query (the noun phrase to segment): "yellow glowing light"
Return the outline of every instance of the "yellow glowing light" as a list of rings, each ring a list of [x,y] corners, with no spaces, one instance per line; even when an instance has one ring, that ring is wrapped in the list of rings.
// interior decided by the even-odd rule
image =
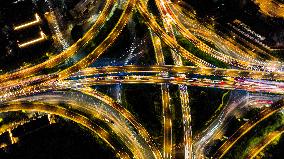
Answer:
[[[41,21],[41,19],[37,13],[35,15],[35,20],[34,20],[30,22],[28,22],[24,24],[14,27],[14,30],[19,30],[32,26],[40,23]]]
[[[20,44],[17,45],[21,48],[22,48],[26,47],[30,45],[32,45],[39,42],[46,40],[46,36],[41,30],[40,35],[42,35],[38,38],[24,43]]]

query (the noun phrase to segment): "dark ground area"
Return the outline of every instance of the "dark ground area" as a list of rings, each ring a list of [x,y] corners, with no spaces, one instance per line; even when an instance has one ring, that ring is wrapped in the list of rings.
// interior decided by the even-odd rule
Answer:
[[[80,127],[74,123],[69,121],[61,120],[60,122],[34,131],[20,138],[20,141],[16,144],[9,146],[9,148],[5,150],[1,149],[0,152],[0,158],[3,159],[114,159],[115,154],[111,150],[104,146],[102,141],[96,138],[88,131]]]

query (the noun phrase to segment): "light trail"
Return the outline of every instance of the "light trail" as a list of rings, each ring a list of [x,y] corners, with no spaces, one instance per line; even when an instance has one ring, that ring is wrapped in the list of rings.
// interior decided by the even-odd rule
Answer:
[[[95,78],[94,79],[88,78],[84,80],[77,80],[85,85],[107,84],[122,83],[140,83],[159,84],[163,83],[182,84],[192,86],[213,87],[232,90],[238,89],[241,90],[245,90],[253,92],[257,91],[274,93],[278,94],[282,94],[284,86],[282,82],[262,81],[258,81],[255,79],[283,80],[283,73],[279,72],[266,72],[246,70],[241,71],[232,69],[206,68],[201,68],[190,66],[153,66],[149,67],[141,66],[128,66],[117,66],[97,68],[88,68],[78,73],[74,74],[73,78],[98,75],[105,74],[109,75],[113,73],[135,73],[133,72],[142,73],[143,76],[133,76],[127,77],[128,74],[124,74],[123,76],[111,76]],[[4,101],[16,96],[21,95],[29,94],[30,90],[32,92],[36,91],[39,87],[46,87],[53,84],[59,80],[48,81],[48,79],[56,78],[56,75],[48,75],[44,81],[40,78],[32,78],[32,80],[27,80],[25,83],[34,85],[35,86],[24,87],[20,85],[10,85],[6,87],[2,87],[1,90],[6,91],[2,93],[0,100]],[[209,76],[207,80],[204,76],[203,79],[193,79],[181,77],[174,76],[172,75],[168,77],[162,77],[159,75],[151,76],[147,76],[143,75],[145,73],[160,73],[163,72],[183,74],[197,74],[195,75]],[[213,76],[223,77],[230,80],[222,80],[216,81],[210,80],[210,76],[215,77]],[[241,78],[240,80],[237,78]],[[90,82],[89,84],[86,82]],[[231,79],[236,78],[238,79]]]
[[[193,158],[192,157],[192,135],[191,122],[191,118],[189,102],[189,97],[187,87],[186,85],[178,85],[181,103],[183,120],[184,138],[184,145],[183,143],[184,149],[184,153],[185,159]],[[161,0],[155,0],[155,1],[162,16],[163,23],[165,30],[173,39],[176,42],[175,36],[171,22],[171,20],[168,16],[167,12],[167,8],[163,5],[158,5],[161,4],[165,3]],[[173,56],[174,64],[177,66],[183,66],[183,63],[181,57],[172,50],[171,49],[172,58]],[[177,74],[181,77],[183,77],[187,75],[181,74]]]
[[[44,79],[42,79],[41,84],[44,85],[49,82],[52,83],[65,78],[69,77],[71,74],[76,72],[85,67],[86,67],[95,61],[100,55],[106,51],[106,49],[110,47],[114,42],[117,38],[124,27],[127,23],[129,19],[132,12],[132,10],[135,5],[135,0],[129,0],[125,6],[122,15],[121,15],[119,20],[111,31],[109,35],[104,40],[104,41],[99,44],[92,52],[75,64],[70,67],[66,68],[66,69],[55,74]],[[32,86],[27,86],[15,94],[20,93],[26,94],[30,91],[35,90],[41,85],[30,85]],[[92,33],[92,29],[95,29],[93,28],[90,30]],[[3,100],[4,99],[0,99],[1,100]],[[1,75],[0,78],[1,80]]]
[[[153,141],[147,131],[135,118],[130,112],[118,103],[108,96],[97,91],[89,87],[86,87],[82,88],[78,88],[79,91],[85,94],[89,95],[98,99],[102,101],[110,106],[122,114],[126,119],[130,121],[130,122],[139,132],[147,142],[152,150],[152,151],[157,159],[162,158],[160,152],[156,147]]]
[[[135,152],[138,151],[145,151],[146,156],[149,156],[145,158],[147,158],[153,154],[157,159],[161,158],[160,153],[155,147],[152,140],[147,132],[135,119],[129,112],[122,107],[120,106],[108,97],[91,89],[86,88],[82,88],[82,91],[88,95],[90,95],[109,105],[111,107],[104,110],[114,110],[111,112],[116,112],[124,117],[125,119],[130,120],[126,123],[130,122],[136,128],[139,133],[139,135],[134,132],[131,133],[137,134],[134,136],[138,135],[138,139],[133,140],[133,142],[136,142],[136,140],[147,145],[140,146],[136,144],[136,146],[134,145],[127,145],[131,147],[132,147],[133,153],[136,154],[142,154],[139,152]],[[48,98],[48,96],[44,96],[41,98],[37,97],[39,96],[34,96],[36,94],[45,92],[49,90],[60,89],[67,89],[70,88],[65,86],[61,87],[51,86],[46,86],[40,85],[42,86],[36,89],[38,90],[33,90],[29,91],[29,96],[30,95],[34,95],[31,97],[27,98],[23,97],[22,99],[13,98],[17,101],[27,100],[31,98],[30,100],[34,101],[34,99],[43,102],[50,99],[49,103],[52,102],[56,102],[53,104],[58,104],[58,100],[56,100],[57,96],[52,96]],[[118,131],[122,131],[121,137],[124,138],[126,144],[128,140],[129,141],[130,141],[129,137],[133,137],[133,135],[129,134],[125,136],[124,132],[127,133],[127,131],[125,130],[131,129],[129,130],[133,131],[129,126],[125,127],[117,126],[113,126],[113,124],[109,125]],[[94,110],[99,111],[99,107],[94,109],[82,103],[83,99],[78,103],[78,106],[76,106],[76,110],[80,108],[80,110],[83,109],[85,113],[89,112],[90,113],[95,114]],[[100,119],[103,115],[106,119],[112,117],[112,113],[108,112],[102,111],[100,112],[105,112],[104,115],[103,114],[99,115]],[[121,121],[116,121],[117,116],[116,118],[108,119],[108,121],[113,121],[118,124],[119,123],[124,123]],[[70,97],[68,101],[66,101],[67,103],[70,99],[74,100],[78,97]],[[61,97],[59,101],[64,101]],[[86,98],[86,102],[90,99]],[[25,96],[28,96],[28,94],[25,94]],[[71,110],[71,107],[67,108]],[[125,137],[129,138],[125,139]]]
[[[127,65],[125,66],[109,66],[97,68],[87,68],[74,74],[74,76],[91,76],[97,74],[103,74],[126,73],[158,73],[163,72],[181,74],[192,74],[210,76],[228,77],[235,78],[248,78],[252,79],[265,80],[284,81],[284,72],[268,72],[262,71],[242,70],[234,69],[212,68],[206,67],[184,66],[176,66],[172,65],[158,66],[157,65],[151,66],[143,66]]]
[[[251,69],[255,67],[256,66],[263,66],[262,64],[244,61],[243,60],[239,60],[230,56],[224,54],[211,48],[207,45],[201,41],[197,38],[191,33],[185,27],[179,20],[178,18],[171,9],[168,3],[170,3],[165,0],[158,3],[159,6],[163,6],[165,9],[167,13],[176,26],[180,33],[187,39],[191,42],[198,48],[209,55],[219,60],[231,65],[246,69]]]
[[[171,117],[172,115],[170,102],[169,85],[167,84],[161,84],[161,94],[162,98],[163,118],[163,126],[164,130],[163,143],[163,158],[168,159],[170,159],[172,156],[172,124]],[[162,49],[161,41],[156,34],[155,34],[151,32],[151,38],[153,43],[155,54],[156,60],[158,65],[165,65],[164,57]],[[165,73],[160,73],[163,74]]]
[[[262,108],[266,107],[271,106],[271,103],[278,101],[283,97],[281,96],[282,95],[278,96],[268,94],[256,93],[244,93],[246,94],[236,92],[235,93],[231,93],[230,99],[229,99],[228,103],[219,114],[217,118],[214,119],[207,128],[197,135],[196,135],[194,147],[194,152],[195,158],[205,158],[203,153],[209,152],[207,148],[211,146],[211,144],[218,140],[218,139],[223,140],[224,134],[224,130],[226,130],[228,126],[230,121],[233,117],[240,118],[240,116],[245,112],[241,110],[243,110],[247,108],[251,109],[252,108]],[[209,150],[210,152],[210,147]]]
[[[244,39],[237,34],[233,33],[235,32],[230,32],[231,37],[237,37],[242,41],[248,46],[252,49],[247,49],[247,47],[242,45],[238,43],[233,39],[229,37],[226,38],[226,40],[220,37],[214,32],[206,28],[201,25],[196,21],[191,20],[191,22],[189,17],[185,17],[187,18],[182,18],[185,23],[191,27],[187,30],[189,30],[199,35],[203,38],[207,39],[211,37],[212,39],[216,38],[218,39],[211,41],[215,44],[224,43],[219,48],[223,50],[229,48],[229,52],[233,53],[232,55],[228,55],[234,58],[235,56],[233,55],[235,55],[242,61],[246,61],[251,62],[252,66],[254,67],[257,65],[262,66],[260,67],[264,66],[264,69],[268,69],[269,70],[270,65],[273,63],[278,63],[276,69],[283,70],[281,69],[283,64],[284,63],[280,63],[279,60],[260,48],[256,46],[250,42]],[[169,7],[171,8],[173,13],[178,14],[184,17],[186,16],[183,14],[191,14],[188,12],[183,12],[182,8],[178,5],[173,3],[168,3]],[[258,55],[257,55],[253,52],[257,49],[260,53],[270,57],[272,61],[265,59],[260,59]],[[272,49],[267,46],[263,44],[262,44],[258,41],[259,44],[264,47],[268,50],[271,51],[276,50],[278,49]],[[186,3],[179,1],[178,3],[182,5]],[[195,14],[190,17],[195,17]],[[192,29],[192,28],[196,28],[197,29]],[[256,57],[259,58],[259,59],[256,59]],[[241,49],[237,48],[240,47]]]
[[[52,114],[60,116],[64,118],[69,119],[87,128],[97,135],[109,146],[115,151],[113,152],[117,152],[118,156],[120,156],[121,150],[120,150],[116,148],[111,144],[112,142],[110,139],[110,135],[102,128],[93,122],[84,115],[84,113],[80,114],[74,112],[62,107],[50,104],[46,105],[42,103],[35,103],[31,105],[29,104],[25,105],[22,103],[9,103],[9,104],[1,106],[0,111],[1,113],[6,112],[10,112],[23,111],[21,110],[32,112],[39,112]],[[129,155],[125,154],[122,150],[122,156],[127,156]],[[125,157],[128,158],[130,157]]]
[[[207,146],[215,140],[222,138],[224,134],[223,130],[228,126],[226,121],[230,121],[231,117],[236,115],[235,113],[242,108],[247,106],[247,102],[249,99],[248,95],[242,95],[240,96],[233,94],[233,99],[231,99],[230,103],[220,112],[217,118],[216,117],[214,121],[212,121],[210,125],[206,127],[207,128],[200,133],[201,134],[196,135],[195,139],[194,148],[194,158],[199,159],[205,158],[204,154]]]
[[[128,0],[126,6],[125,4],[124,9],[121,16],[119,20],[109,34],[100,45],[99,45],[89,54],[81,60],[75,64],[68,68],[58,73],[58,79],[63,79],[68,77],[73,73],[79,71],[79,70],[88,66],[92,63],[103,53],[113,44],[120,34],[122,30],[127,23],[129,19],[133,9],[135,5],[136,0]]]
[[[150,76],[144,76],[131,75],[127,76],[110,76],[104,77],[86,78],[78,80],[74,80],[58,82],[57,84],[60,86],[70,85],[68,83],[72,84],[76,84],[81,87],[85,86],[100,85],[108,85],[121,83],[124,84],[161,84],[165,83],[178,85],[178,84],[191,86],[196,87],[203,87],[216,88],[230,90],[245,90],[251,92],[259,92],[277,94],[284,94],[284,88],[281,86],[262,83],[250,81],[243,81],[235,80],[231,81],[221,80],[212,80],[208,78],[185,78],[181,79],[178,77],[170,78],[172,77]],[[6,98],[10,98],[14,96],[17,96],[24,93],[18,91],[4,97]]]
[[[222,144],[213,156],[213,158],[223,158],[224,156],[237,141],[248,132],[257,125],[257,124],[266,119],[275,113],[283,109],[284,105],[283,104],[283,100],[280,101],[270,107],[264,109],[256,116],[242,125],[238,130],[236,130],[234,134],[227,140]]]
[[[44,69],[45,68],[50,68],[56,65],[57,65],[68,58],[73,56],[78,50],[86,45],[99,31],[105,22],[108,15],[114,4],[115,0],[107,0],[107,1],[101,13],[97,19],[95,23],[91,28],[84,36],[71,46],[70,47],[59,54],[42,63],[39,64],[25,69],[14,72],[7,73],[2,75],[0,75],[0,85],[3,86],[7,85],[7,83],[12,83],[16,81],[8,81],[19,78],[18,79],[22,78],[27,77]]]
[[[266,136],[265,137],[264,139],[254,147],[250,150],[248,154],[245,158],[248,159],[252,159],[256,157],[261,151],[269,145],[277,138],[281,136],[284,132],[284,126],[283,126],[279,128],[275,131],[271,132]]]
[[[261,12],[266,15],[273,17],[277,17],[284,18],[284,4],[279,2],[276,1],[278,0],[252,0],[253,2],[259,6],[260,10],[260,12]]]
[[[240,68],[252,69],[256,65],[264,66],[261,62],[237,60],[230,56],[217,51],[211,48],[198,39],[193,35],[181,24],[172,10],[167,0],[155,0],[163,18],[165,31],[158,25],[155,19],[148,11],[144,1],[138,0],[137,8],[145,20],[148,27],[152,29],[152,40],[156,54],[156,58],[159,66],[140,67],[138,66],[126,66],[95,68],[89,68],[82,70],[90,65],[114,43],[129,20],[136,2],[135,0],[129,0],[123,6],[123,12],[115,26],[101,44],[85,57],[75,64],[62,71],[45,76],[27,77],[45,68],[51,68],[64,60],[73,56],[78,50],[86,45],[98,32],[99,28],[104,24],[106,17],[113,5],[114,0],[108,0],[102,13],[92,28],[78,41],[69,48],[53,58],[42,63],[20,71],[9,74],[0,75],[0,79],[1,85],[0,90],[6,90],[0,93],[0,101],[6,101],[55,89],[76,89],[94,97],[96,96],[106,102],[124,118],[131,123],[138,133],[135,132],[126,124],[109,125],[127,145],[136,158],[149,158],[149,156],[154,156],[154,158],[162,158],[160,152],[156,148],[147,132],[135,119],[130,113],[115,104],[115,102],[104,95],[96,92],[85,86],[120,83],[131,84],[136,83],[161,84],[164,121],[164,158],[172,158],[172,127],[169,88],[169,84],[178,84],[179,88],[182,108],[184,129],[185,158],[191,158],[191,135],[189,99],[187,91],[187,86],[207,87],[227,89],[240,89],[254,92],[259,91],[273,93],[284,94],[284,85],[280,82],[273,82],[250,80],[253,79],[284,80],[283,72],[276,72],[214,68],[215,66],[195,56],[180,46],[174,36],[171,22],[174,22],[177,28],[181,33],[185,37],[201,50],[206,52],[211,56],[224,62],[234,65],[235,60]],[[161,44],[159,37],[171,48],[175,66],[161,66],[165,64]],[[102,111],[102,114],[94,117],[101,118],[102,116],[112,118],[117,124],[120,120],[115,118],[112,113]],[[198,66],[181,66],[182,62],[179,55],[180,55]],[[84,104],[84,109],[77,104],[71,104],[76,110],[93,110]],[[196,78],[186,77],[186,74],[192,74],[205,76],[207,77]],[[213,80],[209,77],[218,76],[221,80]],[[129,73],[140,73],[143,75],[129,75]],[[68,111],[60,108],[55,109],[63,112]],[[145,75],[145,73],[157,73],[154,75]],[[108,75],[105,77],[99,77],[104,73]],[[231,79],[233,78],[250,78],[248,79]],[[124,75],[110,75],[118,73]],[[148,145],[146,150],[143,144]],[[244,56],[241,51],[240,57]]]
[[[156,61],[158,66],[162,66],[165,65],[165,61],[162,49],[161,41],[159,37],[154,33],[150,30],[151,37],[152,43],[154,48]]]
[[[157,23],[154,17],[152,16],[150,16],[150,14],[147,9],[147,8],[144,3],[145,3],[144,1],[140,0],[139,0],[137,4],[137,8],[140,13],[146,22],[147,25],[168,45],[172,49],[176,52],[180,54],[186,59],[190,61],[194,64],[201,67],[207,66],[210,67],[216,67],[197,57],[180,46],[175,40],[165,33]]]
[[[192,138],[192,134],[191,117],[191,110],[189,102],[190,100],[188,93],[188,90],[186,85],[179,85],[180,97],[181,101],[182,113],[183,122],[184,138],[184,151],[185,159],[191,159],[192,157],[192,152],[193,146],[192,148],[193,143]]]
[[[151,140],[147,141],[141,134],[136,132],[143,132],[143,128],[135,130],[134,127],[130,125],[131,122],[124,118],[122,113],[113,107],[107,104],[101,103],[101,100],[85,94],[79,92],[73,91],[51,91],[44,93],[46,91],[42,90],[40,94],[31,95],[33,96],[24,97],[14,100],[14,102],[21,102],[26,101],[33,102],[37,102],[50,104],[62,106],[71,111],[73,110],[76,112],[78,111],[83,113],[83,114],[91,119],[94,117],[99,119],[106,123],[118,136],[137,158],[157,158],[153,157],[156,152],[152,146],[148,144]],[[64,105],[60,105],[60,103],[65,103]],[[131,116],[127,117],[131,119]],[[137,124],[136,127],[140,127]]]
[[[226,36],[227,35],[222,35],[220,32],[216,33],[212,30],[207,28],[201,24],[196,20],[195,15],[190,12],[186,11],[184,11],[180,4],[184,4],[181,1],[178,6],[178,4],[173,3],[169,3],[169,5],[174,13],[179,16],[179,18],[185,27],[195,35],[213,43],[215,45],[224,53],[231,54],[232,57],[236,57],[243,60],[252,61],[259,61],[259,63],[265,63],[265,61],[255,53],[249,49],[246,48],[231,38]],[[279,60],[267,53],[262,51],[261,53],[269,56],[274,61]],[[255,50],[260,50],[255,47],[254,46]],[[221,37],[225,36],[226,38]]]
[[[172,115],[170,102],[169,85],[167,84],[162,84],[161,87],[162,98],[163,114],[163,118],[164,134],[164,138],[163,145],[164,143],[163,152],[163,158],[168,159],[170,159],[172,156],[172,119]]]

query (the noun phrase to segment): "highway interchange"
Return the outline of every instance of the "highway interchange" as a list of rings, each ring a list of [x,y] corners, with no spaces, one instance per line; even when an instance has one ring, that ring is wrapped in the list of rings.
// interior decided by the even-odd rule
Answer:
[[[220,146],[212,157],[221,159],[234,145],[239,140],[259,123],[274,114],[282,110],[284,105],[283,101],[280,97],[284,94],[284,80],[283,63],[274,57],[270,60],[263,59],[250,50],[245,50],[239,45],[235,45],[227,39],[223,38],[204,26],[195,19],[183,13],[179,2],[175,3],[168,0],[155,0],[163,25],[158,24],[157,20],[146,6],[149,1],[139,0],[127,0],[122,2],[123,11],[118,21],[104,40],[83,58],[66,68],[42,75],[41,71],[47,68],[54,68],[68,59],[80,54],[80,49],[84,49],[88,44],[95,37],[111,15],[111,11],[115,6],[116,0],[107,0],[99,15],[90,29],[80,39],[65,50],[44,62],[36,65],[0,75],[0,100],[1,104],[0,112],[13,112],[18,111],[41,112],[57,115],[71,120],[89,129],[100,137],[121,158],[137,158],[156,159],[163,158],[168,159],[173,158],[173,149],[174,149],[172,124],[171,99],[169,85],[178,85],[182,110],[183,135],[183,151],[185,159],[198,158],[204,158],[205,146],[215,139],[222,137],[222,131],[225,127],[225,119],[232,115],[237,107],[246,107],[250,101],[254,106],[261,105],[263,101],[279,101],[265,108],[256,116],[245,123]],[[161,86],[161,92],[163,112],[163,148],[159,148],[145,128],[130,112],[109,96],[91,88],[91,86],[99,85],[122,84],[155,84]],[[155,54],[156,64],[149,66],[140,66],[134,65],[91,67],[89,66],[97,60],[115,43],[125,27],[131,19],[134,12],[139,12],[149,30]],[[229,90],[240,90],[255,93],[274,94],[278,99],[265,95],[244,97],[227,105],[221,114],[226,116],[217,116],[208,128],[194,139],[192,135],[190,99],[188,92],[188,87],[205,87]],[[227,64],[232,68],[219,68],[187,50],[180,45],[175,36],[176,31],[199,49],[211,57]],[[248,154],[248,158],[252,158],[283,133],[283,128],[279,128],[279,130],[272,132]],[[166,44],[171,50],[171,55],[174,61],[174,65],[166,65],[163,49],[162,42]],[[114,140],[107,130],[94,122],[93,118],[99,119],[108,125],[109,129],[119,138]],[[204,43],[199,37],[214,43],[219,49],[213,48]],[[283,6],[280,5],[275,15],[282,16]],[[195,66],[183,66],[183,59],[187,60]],[[10,132],[15,126],[11,127],[0,128],[1,132],[5,129]],[[121,149],[115,140],[124,145],[128,150]],[[260,7],[264,13],[267,8]],[[263,2],[255,0],[257,4]],[[59,104],[64,102],[64,106]]]

